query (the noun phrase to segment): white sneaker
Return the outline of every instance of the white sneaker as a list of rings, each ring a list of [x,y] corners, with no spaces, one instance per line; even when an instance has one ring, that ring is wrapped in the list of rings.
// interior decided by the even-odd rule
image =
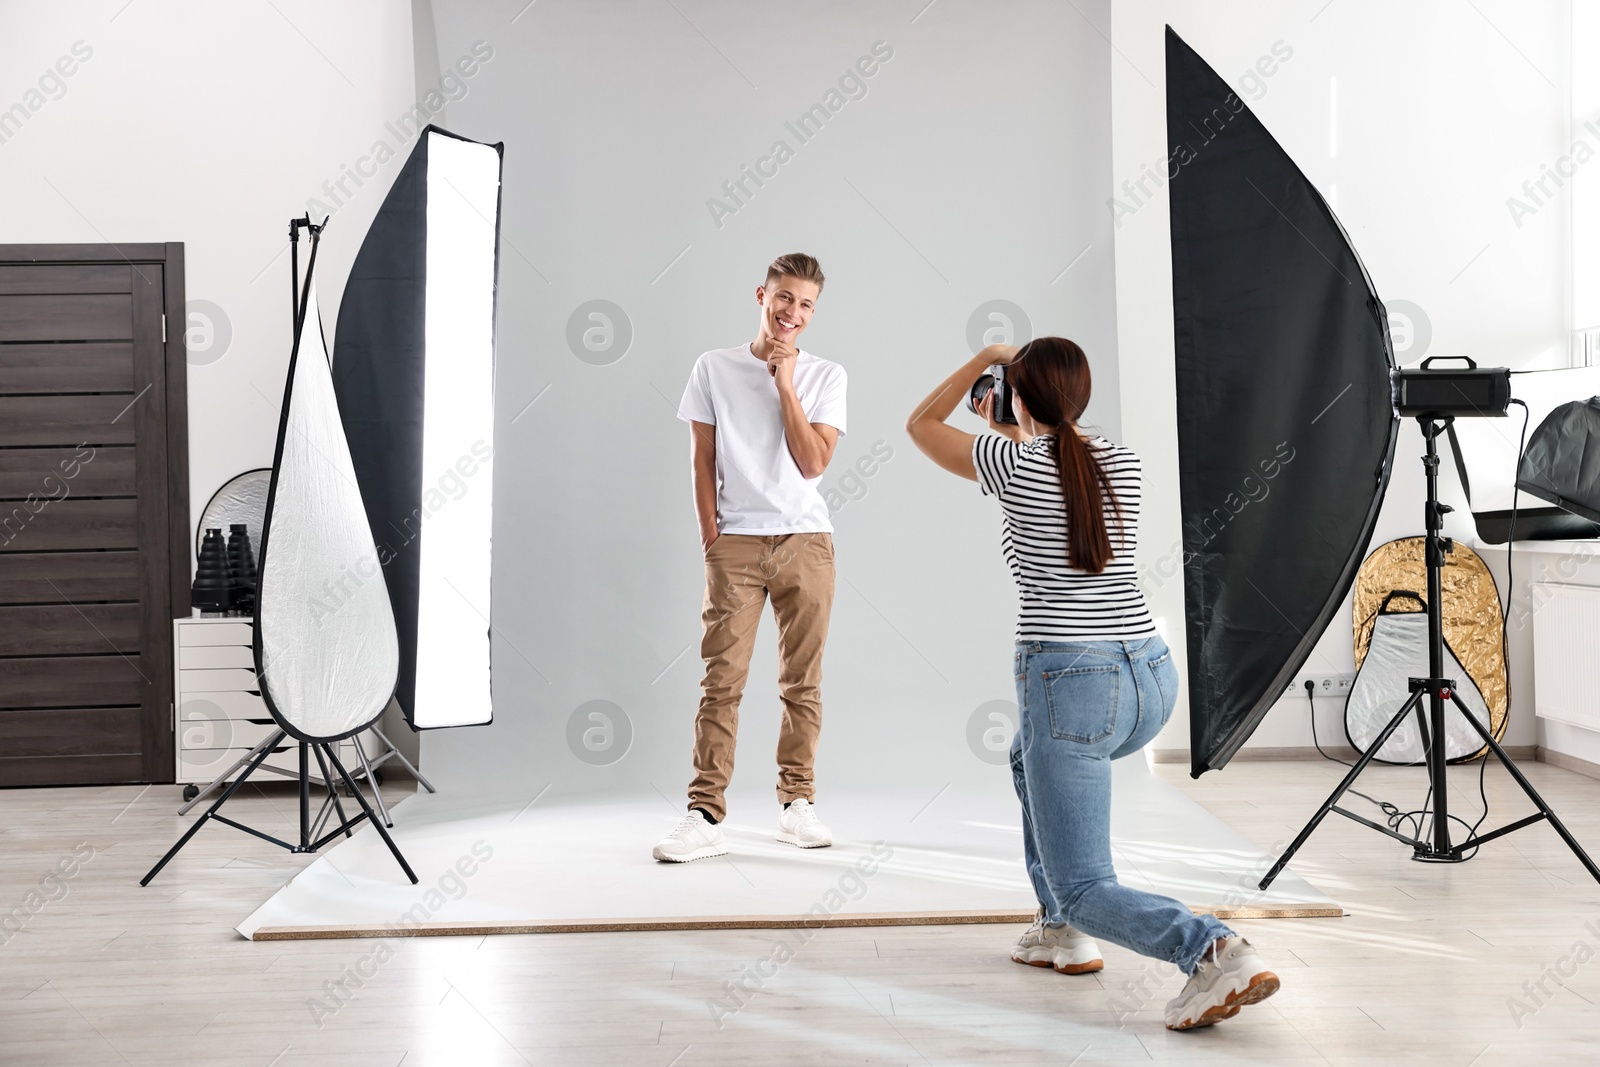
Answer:
[[[1102,970],[1105,965],[1096,941],[1070,925],[1052,927],[1045,924],[1042,907],[1033,923],[1023,934],[1012,951],[1011,958],[1016,962],[1039,967],[1050,967],[1062,974],[1083,974]]]
[[[685,862],[725,855],[729,852],[720,826],[711,823],[697,810],[690,810],[670,835],[656,844],[652,854],[656,860],[666,862]]]
[[[1265,967],[1251,944],[1242,936],[1227,937],[1220,951],[1214,942],[1194,974],[1190,976],[1181,993],[1166,1006],[1165,1023],[1168,1029],[1179,1030],[1207,1026],[1236,1015],[1242,1006],[1264,1000],[1279,989],[1280,979]]]
[[[805,797],[793,801],[779,815],[777,841],[805,848],[828,847],[833,843],[832,831],[818,820],[813,806]]]

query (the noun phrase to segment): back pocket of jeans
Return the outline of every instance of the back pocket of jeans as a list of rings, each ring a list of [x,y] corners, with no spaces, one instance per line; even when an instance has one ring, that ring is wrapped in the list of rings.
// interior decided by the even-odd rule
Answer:
[[[1072,667],[1043,673],[1041,677],[1054,738],[1092,744],[1105,740],[1114,733],[1121,687],[1121,664]]]

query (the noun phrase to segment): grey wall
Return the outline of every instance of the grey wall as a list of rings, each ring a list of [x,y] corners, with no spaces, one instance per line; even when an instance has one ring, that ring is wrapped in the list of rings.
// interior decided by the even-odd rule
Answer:
[[[1007,300],[1026,310],[1034,334],[1068,334],[1089,351],[1098,383],[1089,418],[1116,436],[1118,407],[1110,197],[1108,4],[817,3],[782,6],[697,0],[523,4],[433,0],[438,58],[445,67],[483,41],[494,51],[448,104],[454,132],[506,145],[500,291],[494,612],[496,724],[424,736],[425,770],[447,787],[470,781],[602,790],[656,786],[675,799],[686,780],[699,674],[700,555],[689,488],[688,432],[674,408],[698,353],[750,340],[755,328],[754,290],[774,254],[801,249],[819,256],[829,279],[803,346],[850,371],[850,427],[822,484],[835,493],[839,584],[824,678],[825,721],[819,783],[1004,781],[1004,769],[974,757],[967,728],[980,704],[1014,697],[1009,667],[1015,596],[999,555],[999,514],[972,486],[937,471],[913,449],[900,428],[915,401],[968,355],[968,321],[987,300]],[[744,704],[737,785],[770,787],[777,723],[775,628],[766,616]],[[824,97],[879,40],[894,53],[805,145],[785,125]],[[568,342],[568,319],[593,299],[617,304],[631,342],[581,359]],[[633,738],[580,760],[567,730],[575,709],[598,699],[621,708]],[[719,226],[706,202],[782,139],[794,157]],[[868,476],[850,473],[881,441],[893,454]]]

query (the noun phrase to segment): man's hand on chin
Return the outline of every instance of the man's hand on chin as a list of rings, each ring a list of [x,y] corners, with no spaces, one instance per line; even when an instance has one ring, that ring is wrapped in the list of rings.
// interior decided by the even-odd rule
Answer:
[[[772,338],[772,347],[767,359],[769,371],[781,388],[793,386],[793,375],[798,353],[792,343]]]

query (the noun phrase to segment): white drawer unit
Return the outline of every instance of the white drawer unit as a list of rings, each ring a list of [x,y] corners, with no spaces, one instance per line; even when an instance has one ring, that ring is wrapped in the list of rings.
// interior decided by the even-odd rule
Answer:
[[[278,728],[259,693],[252,648],[252,620],[237,618],[200,618],[174,619],[175,679],[175,782],[186,785],[205,785],[224,772]],[[273,770],[298,778],[298,744],[288,737],[263,762],[261,770]],[[335,750],[347,768],[360,768],[352,741],[345,740]],[[320,780],[320,772],[313,758],[311,774]],[[365,745],[369,755],[376,754],[373,743]]]
[[[254,666],[251,648],[247,645],[210,645],[192,646],[179,649],[179,667],[187,671],[243,669],[253,671]]]

